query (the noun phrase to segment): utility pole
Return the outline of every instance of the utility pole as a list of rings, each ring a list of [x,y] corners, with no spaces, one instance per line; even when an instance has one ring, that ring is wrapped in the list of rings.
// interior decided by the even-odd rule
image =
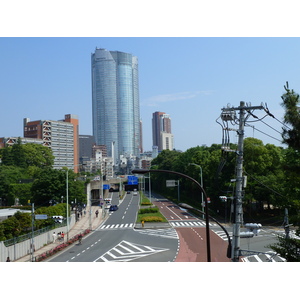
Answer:
[[[290,227],[288,215],[288,210],[289,209],[285,208],[284,225],[283,223],[286,236],[286,239],[290,238]]]
[[[265,107],[261,106],[245,106],[245,104],[242,100],[239,107],[223,108],[222,111],[223,111],[221,116],[225,121],[234,120],[235,116],[235,111],[239,111],[239,129],[237,130],[238,136],[238,148],[236,152],[237,156],[236,169],[236,194],[234,199],[233,226],[232,245],[232,249],[231,258],[233,262],[238,262],[240,254],[240,228],[242,224],[243,220],[242,202],[243,196],[243,160],[244,138],[244,128],[247,117],[245,116],[247,111],[249,114],[253,114],[249,110],[262,109]],[[234,151],[229,149],[222,149],[225,151]]]
[[[234,200],[234,209],[233,232],[232,256],[232,262],[239,262],[240,238],[240,229],[242,222],[242,202],[243,168],[243,164],[244,128],[245,117],[244,102],[240,102],[240,116],[239,120],[238,139],[237,159],[236,166],[236,196]]]

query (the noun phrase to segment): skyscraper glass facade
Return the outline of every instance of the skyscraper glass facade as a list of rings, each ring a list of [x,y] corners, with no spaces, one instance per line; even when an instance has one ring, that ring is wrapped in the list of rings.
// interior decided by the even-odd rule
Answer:
[[[95,53],[92,53],[91,59],[92,75],[92,99],[93,121],[93,134],[97,145],[107,145],[108,156],[113,156],[118,161],[121,154],[131,156],[129,155],[139,156],[140,136],[139,88],[138,83],[138,59],[130,54],[117,51],[108,51],[105,49],[100,49],[96,48]],[[115,153],[112,153],[113,149]]]

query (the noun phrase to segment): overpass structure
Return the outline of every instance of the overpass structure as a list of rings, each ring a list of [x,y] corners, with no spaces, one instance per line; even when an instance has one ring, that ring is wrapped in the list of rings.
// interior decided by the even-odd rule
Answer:
[[[123,183],[128,180],[125,178],[113,178],[108,180],[102,181],[101,181],[99,177],[99,180],[97,179],[92,180],[91,182],[87,184],[87,204],[90,205],[99,205],[100,203],[100,198],[104,199],[109,197],[109,193],[113,191],[118,191],[120,192],[125,189],[123,187]]]

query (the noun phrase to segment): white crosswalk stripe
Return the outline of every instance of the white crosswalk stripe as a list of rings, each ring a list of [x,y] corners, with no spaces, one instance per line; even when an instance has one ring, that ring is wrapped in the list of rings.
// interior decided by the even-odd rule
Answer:
[[[154,236],[159,236],[165,238],[178,239],[178,235],[175,229],[173,228],[169,228],[167,229],[152,229],[138,230],[137,232],[141,234],[144,234]]]
[[[171,226],[176,227],[205,227],[206,225],[207,224],[203,221],[170,221]],[[208,224],[211,226],[215,226],[215,224],[211,223]]]
[[[271,251],[269,251],[265,253],[260,253],[247,256],[241,258],[242,262],[285,262],[286,260],[275,253]]]
[[[127,228],[131,228],[135,225],[132,223],[127,223],[125,224],[111,224],[107,225],[105,224],[100,227],[99,230],[110,229],[123,228],[123,229]]]
[[[212,230],[219,236],[219,237],[226,241],[228,240],[226,233],[223,231]],[[229,233],[229,237],[230,235],[232,233]]]

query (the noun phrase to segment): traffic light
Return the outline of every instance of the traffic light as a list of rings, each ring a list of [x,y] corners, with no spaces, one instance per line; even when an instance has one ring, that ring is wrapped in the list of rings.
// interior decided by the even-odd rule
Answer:
[[[253,234],[257,236],[260,230],[260,228],[263,226],[259,223],[247,223],[243,226],[245,226],[249,232],[253,232]]]

